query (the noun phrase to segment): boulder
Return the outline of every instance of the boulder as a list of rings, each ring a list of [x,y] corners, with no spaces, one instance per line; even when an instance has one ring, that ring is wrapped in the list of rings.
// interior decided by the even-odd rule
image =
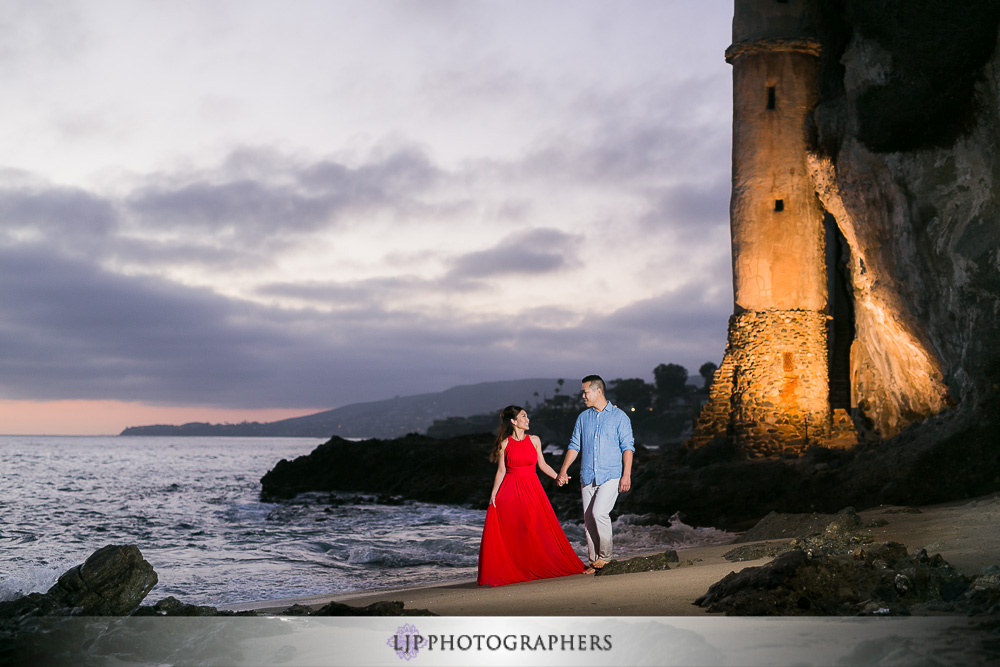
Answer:
[[[834,514],[795,514],[771,512],[753,527],[734,540],[735,544],[775,539],[803,538],[815,534],[824,534],[832,537],[855,532],[862,526],[862,521],[852,507],[847,507]]]
[[[490,485],[497,467],[488,460],[492,441],[489,435],[459,437],[446,440],[438,440],[410,433],[405,437],[393,440],[368,440],[356,442],[334,437],[308,454],[290,461],[283,459],[261,478],[261,498],[266,501],[290,498],[301,492],[321,491],[361,492],[389,498],[400,496],[420,501],[454,504],[478,504],[484,508],[488,502]]]
[[[97,550],[83,563],[65,572],[45,594],[34,593],[12,601],[0,603],[0,617],[50,616],[55,615],[118,616],[128,615],[138,606],[157,582],[157,575],[135,545],[109,545]]]
[[[144,605],[136,609],[131,616],[160,616],[183,617],[221,616],[236,615],[232,611],[219,611],[216,607],[208,606],[202,606],[184,603],[172,596],[168,596],[151,606]],[[241,615],[257,615],[254,613],[240,612]]]
[[[804,551],[808,556],[823,555],[844,555],[856,553],[859,548],[873,543],[875,539],[858,531],[865,526],[852,508],[848,507],[833,515],[807,514],[780,514],[772,512],[734,542],[752,542],[734,548],[723,555],[726,560],[739,562],[777,556],[794,549]],[[763,540],[771,540],[792,537],[788,542],[754,543]],[[904,551],[899,557],[906,556]]]
[[[309,453],[290,461],[282,459],[261,478],[261,499],[265,501],[288,499],[305,492],[336,492],[373,494],[380,504],[399,504],[405,499],[435,503],[463,505],[486,510],[497,464],[489,462],[494,437],[489,434],[477,434],[446,439],[436,439],[412,433],[401,438],[386,440],[349,441],[335,436]],[[579,493],[572,490],[573,486],[558,487],[552,479],[541,474],[540,479],[558,516],[578,518],[581,514]],[[575,467],[569,471],[576,478]]]
[[[596,575],[602,576],[607,575],[626,574],[640,572],[666,570],[670,568],[670,563],[678,563],[679,559],[676,550],[666,550],[665,552],[651,556],[639,556],[623,561],[610,561],[602,568],[596,571]]]
[[[765,558],[773,558],[792,549],[791,543],[780,543],[746,544],[735,548],[723,554],[723,557],[730,562],[741,562],[757,560]]]
[[[929,557],[924,549],[908,556],[904,545],[888,542],[858,549],[852,554],[811,554],[797,548],[781,554],[768,564],[730,573],[694,602],[712,612],[722,612],[731,615],[907,615],[913,611],[960,612],[972,613],[986,611],[994,605],[996,588],[992,573],[976,578],[966,577],[952,568],[939,554]]]
[[[619,497],[616,508],[622,514],[656,514],[668,516],[680,511],[690,526],[710,526],[732,531],[747,531],[770,512],[834,514],[843,507],[868,508],[884,505],[911,506],[934,504],[986,495],[1000,490],[1000,449],[996,445],[996,434],[1000,424],[992,414],[979,414],[975,424],[969,425],[950,412],[931,419],[919,428],[912,426],[890,440],[880,443],[864,443],[848,451],[814,448],[798,459],[745,459],[735,452],[730,459],[705,459],[699,450],[654,453],[633,462],[632,491]]]
[[[75,610],[63,607],[54,599],[47,595],[39,593],[31,593],[13,600],[0,602],[0,618],[9,619],[14,619],[37,616],[48,616],[71,615]]]
[[[105,616],[116,616],[127,615],[138,606],[157,582],[157,576],[152,566],[143,557],[136,545],[108,545],[94,552],[84,563],[65,572],[47,593],[62,606],[70,608],[79,608],[82,615]]]

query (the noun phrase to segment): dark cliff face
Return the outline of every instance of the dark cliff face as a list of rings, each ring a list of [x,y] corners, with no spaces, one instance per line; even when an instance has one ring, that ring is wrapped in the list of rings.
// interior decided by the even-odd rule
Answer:
[[[820,101],[813,114],[815,145],[809,161],[821,203],[834,217],[849,250],[848,266],[856,316],[856,338],[851,351],[853,396],[862,420],[877,438],[891,438],[937,414],[952,426],[934,431],[944,438],[972,428],[989,429],[1000,397],[1000,133],[1000,51],[997,47],[1000,2],[981,0],[959,3],[925,0],[816,0],[823,46]]]
[[[862,41],[883,51],[891,61],[871,82],[853,96],[852,105],[857,121],[852,133],[870,150],[880,153],[906,152],[929,148],[946,148],[974,126],[981,103],[977,89],[985,67],[994,55],[1000,18],[1000,5],[993,0],[967,0],[959,4],[948,0],[816,0],[824,50],[822,91],[827,103],[845,98],[845,65],[841,61],[846,51]]]

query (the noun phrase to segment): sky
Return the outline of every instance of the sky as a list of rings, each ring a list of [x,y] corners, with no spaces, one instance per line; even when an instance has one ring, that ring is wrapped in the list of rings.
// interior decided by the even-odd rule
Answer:
[[[0,5],[0,378],[0,433],[101,434],[150,423],[271,421],[364,401],[443,390],[461,384],[534,377],[651,378],[659,363],[683,364],[693,376],[705,361],[720,363],[733,304],[728,217],[731,165],[731,72],[723,57],[731,35],[732,2],[676,0],[377,0],[171,0],[1,0]]]

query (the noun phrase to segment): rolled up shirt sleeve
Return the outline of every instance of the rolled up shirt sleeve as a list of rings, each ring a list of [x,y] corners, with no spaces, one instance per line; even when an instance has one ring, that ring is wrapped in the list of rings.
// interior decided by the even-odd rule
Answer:
[[[583,419],[582,413],[577,419],[568,445],[568,449],[579,451],[581,450],[581,436],[582,430],[581,423]]]
[[[618,427],[618,437],[620,450],[623,454],[626,451],[635,451],[633,433],[630,421],[625,413],[619,410],[621,417]]]

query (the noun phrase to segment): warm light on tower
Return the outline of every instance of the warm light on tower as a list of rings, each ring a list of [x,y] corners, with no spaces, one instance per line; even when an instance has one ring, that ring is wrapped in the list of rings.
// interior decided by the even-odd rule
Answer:
[[[736,0],[732,43],[725,56],[733,67],[733,186],[730,210],[734,281],[734,314],[730,320],[727,351],[713,384],[711,399],[699,420],[693,446],[703,444],[716,435],[731,435],[749,454],[760,456],[796,453],[829,439],[831,426],[827,348],[827,286],[824,217],[806,166],[808,117],[816,101],[820,49],[804,0]]]

